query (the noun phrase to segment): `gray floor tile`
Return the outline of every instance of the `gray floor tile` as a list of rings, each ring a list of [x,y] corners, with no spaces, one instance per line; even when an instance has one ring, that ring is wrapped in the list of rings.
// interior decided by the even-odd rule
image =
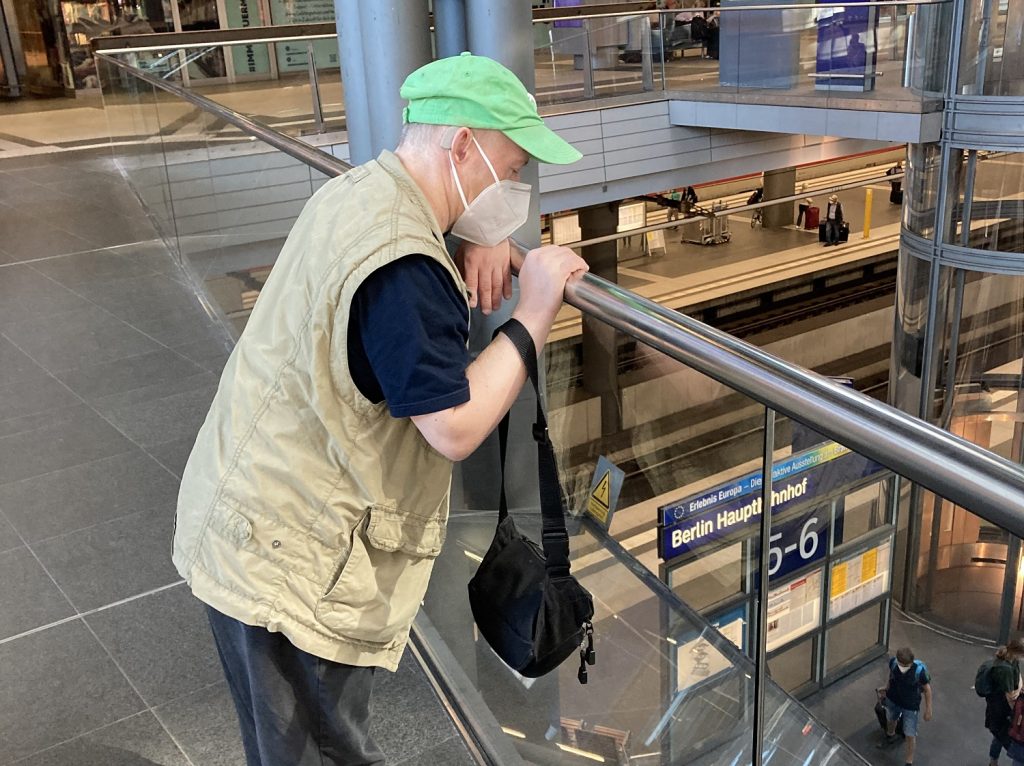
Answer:
[[[19,547],[23,544],[22,540],[0,509],[0,552],[7,551]]]
[[[371,734],[391,762],[400,763],[425,753],[456,734],[454,726],[441,707],[433,690],[422,671],[410,654],[405,654],[396,673],[382,672],[376,674],[372,708]]]
[[[246,762],[239,732],[239,725],[226,682],[221,682],[200,691],[160,707],[154,711],[160,721],[175,738],[195,766],[245,766]]]
[[[129,451],[21,481],[0,485],[0,508],[12,524],[30,544],[51,537],[82,529],[148,509],[173,505],[177,496],[179,481],[153,459],[132,446]]]
[[[67,386],[84,399],[91,402],[107,397],[160,384],[169,384],[201,374],[204,369],[175,351],[163,349],[149,353],[99,364],[93,364],[62,371],[57,375]]]
[[[168,442],[147,447],[147,452],[164,467],[180,479],[195,443],[195,436],[190,436]]]
[[[62,215],[59,222],[63,229],[102,248],[157,239],[157,233],[148,220],[141,216],[141,208],[137,208],[139,217],[132,219],[122,215],[108,212],[104,215],[98,215],[96,211],[74,209]]]
[[[30,375],[26,370],[17,380],[7,384],[7,375],[0,376],[0,420],[6,420],[67,407],[79,404],[80,400],[65,386],[37,365],[35,375]]]
[[[0,386],[12,385],[23,380],[35,379],[42,368],[5,338],[0,335]]]
[[[32,268],[63,285],[74,288],[79,285],[102,281],[107,281],[155,273],[144,262],[107,250],[91,251],[33,262]]]
[[[3,267],[0,282],[0,329],[15,322],[24,322],[31,319],[88,307],[88,301],[23,264]],[[17,257],[19,253],[9,247],[9,243],[5,241],[5,252]]]
[[[6,336],[47,370],[55,372],[119,359],[159,350],[159,344],[98,307],[87,306],[42,319],[16,322],[3,329]]]
[[[58,190],[33,183],[13,183],[9,182],[5,184],[0,184],[0,200],[11,206],[17,205],[17,213],[22,219],[41,209],[51,208],[62,204],[66,198]],[[7,178],[11,178],[11,174],[6,174]]]
[[[45,748],[61,743],[143,710],[144,706],[98,642],[80,621],[76,620],[32,636],[0,645],[0,738],[3,763],[34,754]]]
[[[210,372],[190,380],[199,387],[155,399],[139,401],[139,390],[101,400],[95,405],[119,430],[139,445],[145,448],[181,439],[194,438],[205,418],[216,390],[216,377]]]
[[[174,505],[145,511],[37,543],[31,547],[46,569],[78,611],[83,612],[175,582],[180,578],[171,562],[171,550],[174,520]]]
[[[0,611],[0,638],[7,638],[75,614],[74,610],[51,580],[30,550],[23,546],[0,554]]]
[[[4,420],[0,420],[0,439],[18,434],[22,434],[52,425],[69,416],[76,410],[84,406],[80,403],[69,407],[59,408],[35,413],[22,415]]]
[[[222,679],[222,672],[203,604],[193,597],[185,585],[181,585],[101,612],[87,618],[89,624],[150,706],[160,705],[200,690]]]
[[[221,341],[231,338],[226,327],[199,310],[192,312],[165,316],[135,323],[136,328],[163,344],[172,347],[207,339]]]
[[[183,315],[203,314],[204,310],[201,303],[191,291],[179,282],[162,275],[155,275],[122,279],[113,282],[93,283],[81,286],[80,293],[116,316],[134,325],[145,322]]]
[[[135,263],[137,267],[146,269],[150,273],[164,274],[173,278],[177,281],[181,282],[186,278],[176,257],[172,255],[162,241],[149,241],[134,243],[113,249],[118,255]]]
[[[52,416],[32,430],[24,431],[0,438],[0,485],[36,476],[129,451],[131,443],[92,410],[83,405],[54,412]]]
[[[477,762],[471,755],[465,744],[458,737],[454,737],[426,751],[401,762],[389,761],[393,766],[476,766]]]
[[[203,339],[180,345],[173,346],[173,350],[182,355],[211,372],[215,373],[219,377],[223,370],[233,348],[233,344],[226,336],[219,339]]]
[[[26,224],[24,223],[13,229],[5,239],[5,251],[16,257],[23,258],[30,257],[35,258],[59,254],[79,252],[95,249],[96,245],[91,240],[83,238],[54,227],[44,221],[32,220]]]
[[[61,745],[49,749],[18,762],[18,766],[131,766],[188,766],[188,762],[152,713],[144,712],[102,728]]]

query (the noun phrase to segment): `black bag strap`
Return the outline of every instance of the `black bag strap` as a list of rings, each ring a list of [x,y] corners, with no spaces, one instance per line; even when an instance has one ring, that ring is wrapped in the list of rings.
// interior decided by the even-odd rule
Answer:
[[[533,426],[533,438],[537,442],[540,497],[542,520],[542,546],[545,554],[547,571],[553,576],[566,576],[570,573],[569,552],[569,540],[564,517],[564,506],[553,446],[549,436],[547,422],[541,399],[536,347],[528,330],[517,319],[510,319],[496,330],[494,334],[503,333],[512,343],[520,355],[536,393],[536,421]],[[501,487],[499,513],[499,523],[507,517],[508,511],[505,483],[508,433],[511,412],[507,412],[499,425],[499,445],[501,464]]]

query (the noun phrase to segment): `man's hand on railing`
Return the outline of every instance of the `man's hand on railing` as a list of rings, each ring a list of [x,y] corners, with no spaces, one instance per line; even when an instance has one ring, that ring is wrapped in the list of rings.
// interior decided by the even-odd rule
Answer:
[[[456,254],[456,263],[466,283],[470,296],[470,308],[479,306],[486,316],[501,307],[502,299],[510,299],[512,295],[511,249],[509,241],[505,241],[492,248],[463,241]]]
[[[543,348],[553,321],[562,304],[566,282],[572,277],[589,271],[586,262],[571,249],[557,245],[548,245],[528,251],[519,271],[520,295],[513,317],[519,320],[532,335],[537,349]]]

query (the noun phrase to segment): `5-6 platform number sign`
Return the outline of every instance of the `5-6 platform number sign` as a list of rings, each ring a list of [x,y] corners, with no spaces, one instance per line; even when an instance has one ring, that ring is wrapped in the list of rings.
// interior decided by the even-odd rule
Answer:
[[[830,510],[826,505],[778,525],[770,534],[769,561],[769,578],[782,577],[824,557],[828,546],[829,518]]]

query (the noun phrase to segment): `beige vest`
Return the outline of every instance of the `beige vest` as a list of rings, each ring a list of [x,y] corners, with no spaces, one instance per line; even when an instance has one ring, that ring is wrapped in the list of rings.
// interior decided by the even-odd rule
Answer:
[[[421,252],[441,263],[464,296],[466,287],[443,246],[442,234],[425,198],[394,155],[385,151],[379,158],[326,183],[306,205],[295,224],[222,375],[219,388],[186,467],[179,494],[172,561],[198,598],[235,619],[285,634],[295,646],[320,657],[347,664],[396,668],[444,539],[451,477],[451,462],[431,448],[410,420],[391,418],[384,403],[373,405],[360,394],[349,374],[347,348],[349,308],[357,288],[372,271],[403,256]]]

